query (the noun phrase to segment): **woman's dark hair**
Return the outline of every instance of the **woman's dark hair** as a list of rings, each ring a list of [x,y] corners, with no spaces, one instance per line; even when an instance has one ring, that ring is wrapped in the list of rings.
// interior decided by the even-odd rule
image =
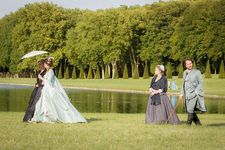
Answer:
[[[42,59],[38,61],[38,65],[44,65],[45,61],[46,60]]]
[[[46,60],[42,59],[38,61],[38,69],[44,69],[44,65],[45,61]]]
[[[52,67],[52,66],[54,62],[54,58],[53,57],[49,57],[45,59],[45,63],[50,67]]]

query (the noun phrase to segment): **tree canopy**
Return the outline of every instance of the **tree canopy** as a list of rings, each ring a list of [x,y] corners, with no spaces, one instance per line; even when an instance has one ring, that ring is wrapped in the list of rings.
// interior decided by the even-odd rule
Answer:
[[[206,61],[210,60],[212,71],[218,72],[220,68],[220,62],[224,61],[225,45],[225,0],[209,0],[205,1],[201,0],[194,1],[190,0],[177,0],[179,1],[159,2],[143,6],[122,6],[118,8],[113,8],[95,11],[74,9],[65,9],[54,4],[46,2],[29,4],[15,12],[3,17],[0,21],[0,72],[8,71],[14,73],[19,73],[27,70],[33,72],[36,68],[37,61],[41,56],[20,61],[20,58],[29,51],[36,50],[47,50],[49,54],[55,58],[55,67],[63,66],[71,68],[75,67],[80,71],[87,73],[90,67],[94,70],[98,69],[101,77],[104,77],[105,71],[111,77],[118,73],[119,77],[123,76],[125,63],[130,77],[134,77],[134,72],[138,71],[141,76],[144,72],[145,64],[158,64],[171,65],[172,74],[178,74],[178,66],[187,57],[192,57],[203,73],[206,68]],[[63,67],[62,71],[67,71]]]

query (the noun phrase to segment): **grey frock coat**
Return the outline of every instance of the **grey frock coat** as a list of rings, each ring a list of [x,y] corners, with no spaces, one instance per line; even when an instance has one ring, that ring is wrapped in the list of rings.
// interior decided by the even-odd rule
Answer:
[[[185,101],[186,110],[188,113],[192,113],[197,110],[204,112],[206,111],[205,103],[204,98],[203,83],[203,79],[200,71],[196,69],[192,69],[189,73],[185,70],[183,74],[183,83],[181,92],[184,97]]]

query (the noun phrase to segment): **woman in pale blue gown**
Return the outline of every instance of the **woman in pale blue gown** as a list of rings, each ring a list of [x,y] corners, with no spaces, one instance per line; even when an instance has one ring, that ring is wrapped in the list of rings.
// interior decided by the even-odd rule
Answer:
[[[45,67],[47,71],[43,78],[40,74],[38,77],[44,82],[44,86],[42,90],[41,96],[39,100],[36,105],[34,116],[33,115],[32,121],[37,122],[47,122],[52,123],[52,122],[73,123],[84,123],[88,122],[85,119],[77,110],[71,103],[65,91],[60,84],[53,71],[51,67],[53,64],[53,59],[54,58],[50,57],[45,60]]]

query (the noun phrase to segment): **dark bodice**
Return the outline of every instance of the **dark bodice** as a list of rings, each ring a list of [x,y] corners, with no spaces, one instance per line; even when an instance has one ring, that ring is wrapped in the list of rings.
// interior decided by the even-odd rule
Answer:
[[[162,76],[157,82],[156,80],[157,76],[154,76],[151,82],[150,87],[151,88],[155,90],[163,89],[162,90],[163,93],[167,92],[167,80],[165,76]],[[157,105],[161,104],[161,100],[159,92],[158,94],[152,95],[151,98],[152,99],[151,104],[153,105]]]
[[[167,84],[167,80],[165,76],[162,76],[157,82],[156,80],[157,76],[154,76],[153,78],[150,86],[151,88],[156,90],[161,89],[164,91],[162,92],[167,92],[167,87],[168,89]]]
[[[38,71],[37,72],[37,80],[36,85],[40,86],[44,86],[43,85],[42,79],[41,81],[38,77],[38,73],[39,74],[43,77],[46,73],[46,70],[42,71],[44,72]]]

